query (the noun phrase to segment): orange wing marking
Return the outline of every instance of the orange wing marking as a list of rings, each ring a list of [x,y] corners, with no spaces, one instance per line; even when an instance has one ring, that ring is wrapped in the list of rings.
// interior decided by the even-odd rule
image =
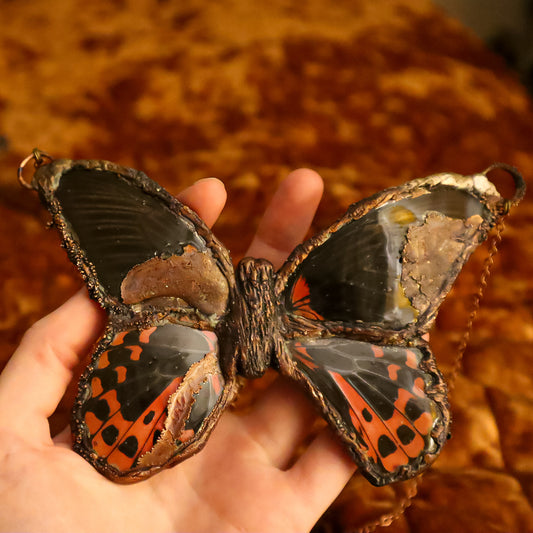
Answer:
[[[127,368],[123,366],[119,366],[115,368],[115,372],[117,373],[117,383],[122,383],[124,382],[126,378]]]
[[[425,383],[422,377],[419,377],[414,380],[414,384],[413,389],[414,394],[420,397],[424,397]]]
[[[98,419],[95,414],[89,411],[85,414],[85,416],[84,421],[90,433],[93,434],[97,433],[101,428],[104,423],[104,422]]]
[[[414,369],[418,368],[418,362],[416,354],[412,351],[410,350],[406,350],[406,365]]]
[[[103,392],[103,388],[101,382],[101,380],[97,377],[93,377],[91,381],[91,397],[95,397],[99,395]]]
[[[144,349],[140,346],[138,345],[134,345],[125,347],[131,351],[130,359],[133,361],[138,361],[143,350]]]
[[[382,347],[377,345],[371,345],[371,348],[375,357],[377,358],[381,358],[384,357],[384,352]]]
[[[117,346],[123,343],[124,341],[125,336],[130,332],[128,331],[124,331],[122,332],[121,332],[116,335],[111,343],[111,346]]]
[[[135,421],[128,421],[123,418],[117,398],[115,390],[110,391],[101,397],[109,403],[111,414],[107,421],[92,435],[92,445],[95,452],[102,457],[106,457],[108,463],[123,471],[133,467],[138,457],[153,447],[153,442],[155,431],[163,429],[166,416],[166,409],[169,397],[176,391],[183,378],[177,376],[167,387],[145,410]],[[119,448],[129,437],[134,437],[138,443],[136,451],[131,458]],[[105,429],[113,427],[117,435],[112,444],[107,444],[101,435]],[[95,427],[92,413],[88,412],[85,417],[86,424]]]
[[[144,343],[148,343],[151,335],[157,329],[155,326],[141,331],[140,335],[139,336],[139,342]]]
[[[360,430],[361,434],[365,434],[369,447],[368,453],[377,463],[378,459],[387,471],[392,472],[402,465],[408,464],[410,459],[418,457],[425,447],[425,442],[420,433],[427,435],[428,431],[420,431],[420,429],[430,429],[432,424],[428,422],[426,415],[430,413],[423,413],[414,424],[410,421],[404,413],[406,405],[410,398],[415,398],[412,394],[405,390],[400,389],[398,398],[395,403],[395,409],[392,417],[386,421],[382,420],[376,412],[354,388],[346,381],[342,375],[332,371],[330,373],[350,404],[350,414],[355,428]],[[390,443],[386,455],[380,449],[383,439]],[[411,440],[403,443],[399,435],[403,432],[411,435]]]
[[[390,380],[396,381],[398,378],[398,371],[402,368],[398,365],[394,364],[390,364],[387,368]]]
[[[295,351],[294,356],[307,367],[312,370],[318,369],[318,365],[315,363],[305,347],[299,341],[294,344]]]
[[[106,368],[110,363],[108,357],[108,351],[106,351],[101,354],[101,355],[98,362],[97,368],[102,369],[102,368]]]
[[[295,314],[307,318],[315,320],[322,320],[325,318],[311,308],[312,306],[309,287],[305,279],[301,275],[296,282],[293,287],[291,295],[291,299]]]

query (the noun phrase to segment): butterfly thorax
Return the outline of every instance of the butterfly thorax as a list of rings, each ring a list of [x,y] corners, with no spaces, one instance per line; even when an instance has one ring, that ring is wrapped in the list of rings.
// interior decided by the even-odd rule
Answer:
[[[260,377],[270,365],[282,342],[280,331],[279,307],[274,290],[274,270],[272,264],[266,260],[247,257],[240,261],[236,270],[236,290],[231,311],[225,326],[233,330],[233,347],[228,347],[235,358],[238,373],[245,377],[250,378]]]

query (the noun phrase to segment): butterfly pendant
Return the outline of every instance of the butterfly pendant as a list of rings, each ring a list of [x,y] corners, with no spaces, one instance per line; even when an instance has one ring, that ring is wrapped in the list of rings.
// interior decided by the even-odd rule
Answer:
[[[439,174],[391,188],[355,204],[334,224],[295,249],[278,273],[267,260],[244,258],[234,269],[227,249],[220,243],[200,218],[143,173],[106,161],[41,160],[31,183],[50,213],[71,261],[78,267],[93,298],[106,310],[109,318],[105,332],[93,351],[91,362],[81,378],[73,412],[73,448],[104,475],[118,482],[137,482],[200,451],[222,413],[237,395],[237,377],[259,378],[269,366],[303,386],[369,481],[378,486],[412,477],[435,460],[447,439],[450,418],[444,381],[424,336],[433,324],[440,305],[467,259],[507,210],[524,196],[524,181],[512,167],[501,165],[515,180],[516,194],[512,200],[503,199],[484,173],[466,177],[455,174]]]

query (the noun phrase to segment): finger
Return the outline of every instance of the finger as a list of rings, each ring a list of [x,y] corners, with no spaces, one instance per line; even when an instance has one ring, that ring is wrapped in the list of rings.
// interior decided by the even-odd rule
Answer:
[[[247,253],[250,257],[263,257],[272,262],[277,269],[295,247],[303,240],[310,226],[323,191],[323,181],[317,173],[308,169],[300,169],[293,172],[281,183],[265,213]]]
[[[293,383],[289,382],[284,377],[279,377],[258,399],[249,412],[241,418],[248,433],[263,449],[270,463],[281,469],[285,469],[293,458],[298,447],[309,433],[316,416],[316,410],[303,391]]]
[[[328,508],[344,487],[356,470],[356,466],[330,428],[326,427],[321,431],[294,465],[288,472],[296,486],[302,492],[304,500],[309,507],[317,510],[317,519]]]
[[[70,426],[67,426],[61,431],[56,435],[52,438],[54,444],[65,447],[70,448],[72,445],[72,434]]]
[[[205,178],[198,181],[183,191],[178,195],[178,199],[183,203],[188,206],[199,215],[209,228],[215,223],[221,212],[225,204],[227,195],[224,185],[221,181],[215,178]]]
[[[103,328],[104,316],[98,305],[90,300],[85,291],[80,291],[54,312],[40,320],[29,329],[16,352],[12,356],[0,378],[0,427],[9,427],[30,438],[49,441],[50,435],[47,419],[54,411],[72,377],[73,370],[79,361],[87,352],[97,336]],[[12,406],[16,406],[16,413],[13,412]]]

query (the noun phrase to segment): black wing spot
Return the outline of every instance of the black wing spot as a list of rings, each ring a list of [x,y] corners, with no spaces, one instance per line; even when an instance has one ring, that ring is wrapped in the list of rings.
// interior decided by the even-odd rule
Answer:
[[[386,457],[393,453],[397,450],[397,447],[393,441],[386,435],[381,435],[378,440],[378,450],[381,457]]]
[[[118,448],[120,452],[121,452],[128,457],[131,458],[135,457],[138,449],[138,441],[136,437],[131,435],[122,442]]]
[[[405,425],[401,425],[397,430],[396,432],[402,444],[407,445],[412,442],[413,438],[414,440],[415,435],[414,431],[412,429]]]
[[[103,399],[95,401],[89,410],[92,411],[97,418],[102,421],[107,420],[110,414],[110,408],[109,404],[106,400]]]
[[[106,444],[110,446],[114,444],[117,438],[118,438],[119,432],[116,426],[112,425],[109,425],[103,429],[101,434],[103,439]]]
[[[155,415],[155,411],[153,410],[152,410],[144,417],[143,422],[146,426],[147,425],[152,421]]]
[[[405,409],[405,413],[408,418],[412,421],[416,421],[425,411],[419,404],[419,400],[415,398],[411,398],[407,403]]]
[[[372,414],[368,411],[369,410],[365,408],[362,410],[362,414],[364,418],[367,422],[371,422],[373,418]]]
[[[158,429],[154,431],[153,440],[153,444],[155,445],[159,439],[162,431],[159,429]]]

